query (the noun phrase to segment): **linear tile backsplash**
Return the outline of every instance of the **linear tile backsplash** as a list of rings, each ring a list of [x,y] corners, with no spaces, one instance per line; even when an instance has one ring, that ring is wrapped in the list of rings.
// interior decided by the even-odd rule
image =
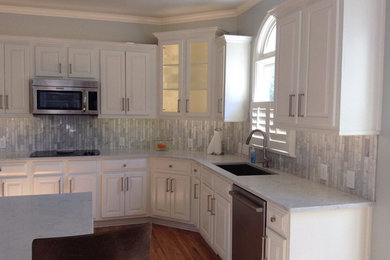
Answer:
[[[205,151],[215,128],[223,128],[223,142],[225,153],[236,153],[239,143],[243,143],[249,132],[249,123],[226,123],[214,120],[164,119],[100,119],[92,117],[76,116],[40,116],[31,118],[0,118],[0,137],[5,136],[7,148],[1,151],[11,152],[56,149],[149,149],[154,147],[154,140],[167,140],[172,150],[184,150]],[[276,154],[271,154],[273,167],[280,170],[357,195],[370,200],[375,200],[375,182],[378,136],[340,136],[334,134],[304,131],[297,131],[297,142],[296,159]],[[348,170],[355,171],[355,189],[348,188],[346,184],[346,174]],[[328,179],[326,183],[320,180],[320,174],[321,164],[326,164],[328,171]],[[193,138],[193,149],[188,149],[188,138]],[[124,140],[124,145],[120,145],[120,138]]]

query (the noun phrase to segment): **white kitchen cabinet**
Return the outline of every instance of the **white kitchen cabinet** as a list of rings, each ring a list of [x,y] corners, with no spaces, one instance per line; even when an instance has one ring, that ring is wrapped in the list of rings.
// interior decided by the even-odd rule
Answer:
[[[128,172],[105,172],[102,176],[102,217],[119,217],[137,215],[142,215],[146,214],[146,173],[143,171],[134,171]]]
[[[168,217],[179,220],[188,221],[190,220],[190,214],[191,204],[190,200],[191,180],[190,176],[172,173],[165,173],[153,172],[151,178],[151,200],[152,214],[156,216]]]
[[[170,116],[187,116],[202,117],[211,115],[211,92],[214,81],[214,45],[215,37],[221,34],[217,27],[208,28],[154,33],[159,42],[160,56],[160,105],[159,110],[161,115]]]
[[[191,210],[192,219],[192,223],[199,229],[199,223],[200,203],[200,169],[201,169],[199,164],[193,164],[191,168],[192,174],[192,197],[191,201],[192,205]]]
[[[266,245],[266,254],[267,260],[287,260],[287,239],[286,239],[270,229],[265,230],[267,234]]]
[[[94,78],[98,78],[98,54],[97,49],[86,47],[68,47],[63,45],[53,44],[40,44],[35,47],[35,75],[38,76],[57,77]]]
[[[232,237],[231,233],[232,217],[232,211],[230,198],[228,192],[231,188],[231,183],[217,176],[211,171],[202,167],[201,176],[200,210],[200,218],[199,231],[202,236],[222,259],[231,259],[231,243]]]
[[[246,121],[248,116],[249,96],[250,87],[249,86],[251,37],[247,36],[227,35],[223,35],[216,39],[216,86],[212,105],[213,115],[218,118],[222,119],[226,122],[239,122]]]
[[[155,83],[155,61],[156,51],[154,46],[149,46],[143,50],[134,50],[130,51],[120,50],[101,50],[101,98],[102,102],[101,106],[103,115],[120,115],[143,116],[147,116],[151,114],[153,109],[154,98],[153,87]]]
[[[317,0],[315,1],[289,1],[274,9],[273,13],[277,18],[276,79],[275,92],[275,124],[282,127],[325,129],[337,131],[341,135],[379,134],[380,128],[382,78],[384,35],[384,11],[385,1],[368,2],[363,0]]]
[[[26,175],[22,177],[15,178],[4,178],[0,177],[1,189],[1,196],[12,196],[29,195],[30,191],[29,187],[30,183]]]
[[[32,163],[33,185],[33,194],[60,194],[64,192],[64,181],[65,167],[63,161],[41,161]]]
[[[5,42],[4,44],[0,44],[0,59],[5,62],[0,65],[0,114],[14,115],[29,114],[29,98],[30,58],[30,48],[28,44],[22,43],[11,43]]]

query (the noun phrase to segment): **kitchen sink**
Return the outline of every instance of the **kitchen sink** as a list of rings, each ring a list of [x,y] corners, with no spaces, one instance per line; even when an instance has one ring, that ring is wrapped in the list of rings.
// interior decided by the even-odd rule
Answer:
[[[214,164],[217,166],[237,176],[243,176],[262,175],[272,175],[272,173],[266,171],[260,168],[251,165],[247,163],[239,163],[235,164]]]

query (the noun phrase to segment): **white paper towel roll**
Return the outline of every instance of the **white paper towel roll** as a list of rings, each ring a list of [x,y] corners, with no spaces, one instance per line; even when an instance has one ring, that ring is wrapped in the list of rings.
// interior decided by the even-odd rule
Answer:
[[[214,134],[208,146],[207,151],[208,154],[215,154],[219,155],[223,153],[222,148],[222,131],[215,130],[214,133]]]

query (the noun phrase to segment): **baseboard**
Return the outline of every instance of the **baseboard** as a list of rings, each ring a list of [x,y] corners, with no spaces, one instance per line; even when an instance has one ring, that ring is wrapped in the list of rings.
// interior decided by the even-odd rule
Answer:
[[[199,232],[198,228],[196,227],[192,224],[179,222],[160,218],[152,217],[142,217],[138,218],[117,219],[113,220],[100,220],[94,221],[94,228],[108,227],[115,226],[127,225],[138,224],[149,223],[161,225],[190,231]]]

